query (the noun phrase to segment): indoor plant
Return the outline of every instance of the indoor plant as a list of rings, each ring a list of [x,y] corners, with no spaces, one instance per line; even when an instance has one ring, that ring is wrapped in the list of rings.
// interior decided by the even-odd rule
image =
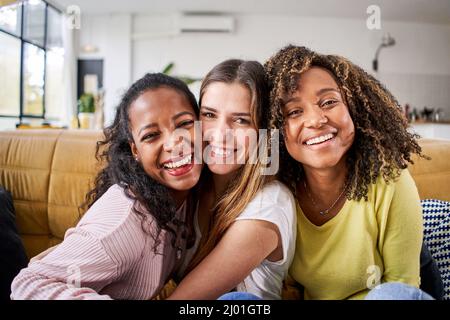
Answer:
[[[78,113],[79,127],[83,129],[92,129],[94,124],[95,101],[94,95],[90,93],[85,93],[79,98],[78,103]]]

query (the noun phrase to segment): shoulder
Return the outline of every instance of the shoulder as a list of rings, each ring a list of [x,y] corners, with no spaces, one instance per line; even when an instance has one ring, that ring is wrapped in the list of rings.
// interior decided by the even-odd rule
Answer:
[[[283,206],[294,204],[295,206],[295,201],[294,197],[292,193],[287,186],[286,186],[281,182],[277,180],[274,180],[264,186],[255,196],[251,203],[257,203],[262,202],[269,203],[275,205],[279,205]]]
[[[377,178],[376,183],[376,187],[379,188],[393,189],[406,188],[411,188],[411,187],[415,188],[415,183],[408,169],[402,169],[398,177],[390,181],[386,182],[382,176],[381,175]]]
[[[127,268],[135,261],[140,258],[146,253],[145,249],[152,244],[154,240],[143,228],[143,219],[133,209],[135,201],[127,196],[124,189],[120,186],[116,184],[111,186],[89,209],[75,227],[70,229],[66,232],[64,242],[67,243],[79,243],[84,240],[90,247],[94,248],[94,244],[98,244],[103,251],[124,270],[123,268]],[[151,223],[154,219],[151,214],[147,214],[145,223]],[[139,210],[143,210],[140,206]]]
[[[388,216],[392,223],[397,219],[400,224],[404,224],[406,220],[410,221],[415,220],[419,221],[421,219],[422,213],[420,198],[416,185],[411,175],[407,169],[401,171],[401,173],[395,180],[387,182],[384,181],[382,177],[379,177],[375,186],[369,195],[369,200],[373,200],[375,207],[379,220],[388,223]]]
[[[296,208],[295,204],[295,200],[293,195],[289,188],[279,181],[274,180],[263,187],[248,204],[239,217],[242,219],[252,217],[259,217],[263,219],[274,215],[286,217],[288,221],[292,222],[295,217]]]
[[[420,198],[417,187],[414,180],[411,175],[407,169],[402,171],[400,176],[392,183],[393,203],[392,205],[395,207],[404,208],[400,210],[402,210],[407,207],[411,209],[414,208],[421,213],[421,207]]]
[[[116,184],[110,187],[89,209],[78,223],[77,228],[81,228],[88,232],[97,238],[101,240],[110,236],[127,230],[132,232],[137,235],[141,233],[141,220],[133,210],[134,200],[130,199],[125,193],[125,190],[120,186]]]
[[[384,201],[389,198],[399,197],[413,197],[414,199],[418,198],[418,191],[414,180],[408,170],[404,168],[396,179],[386,182],[381,175],[377,179],[375,184],[371,185],[369,192],[369,199],[375,202]]]
[[[417,191],[417,188],[415,182],[410,173],[408,169],[403,169],[400,175],[394,182],[396,189],[404,190],[404,189],[413,191]]]
[[[126,208],[133,205],[133,200],[128,197],[127,196],[123,187],[119,186],[118,184],[114,184],[95,202],[89,210],[93,209],[102,209],[112,207]],[[85,213],[88,214],[89,211]]]

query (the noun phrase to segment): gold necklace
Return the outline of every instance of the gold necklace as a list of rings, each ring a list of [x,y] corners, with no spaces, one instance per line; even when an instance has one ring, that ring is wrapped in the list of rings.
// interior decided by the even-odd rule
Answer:
[[[328,214],[329,212],[336,204],[342,196],[344,193],[347,187],[347,185],[345,185],[342,191],[338,197],[333,203],[330,207],[325,210],[321,210],[319,209],[317,204],[311,194],[308,190],[306,184],[306,179],[303,179],[304,188],[313,205],[319,210],[319,214],[322,216],[324,216]]]

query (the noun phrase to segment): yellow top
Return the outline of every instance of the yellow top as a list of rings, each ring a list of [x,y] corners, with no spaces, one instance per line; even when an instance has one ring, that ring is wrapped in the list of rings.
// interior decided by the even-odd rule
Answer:
[[[375,184],[369,187],[368,201],[346,201],[343,207],[337,215],[321,226],[316,226],[309,221],[297,202],[297,232],[296,251],[290,270],[290,276],[303,286],[305,299],[363,299],[370,289],[378,283],[398,281],[419,287],[420,281],[420,254],[423,236],[422,210],[417,189],[409,172],[405,169],[398,179],[387,184],[380,176]]]

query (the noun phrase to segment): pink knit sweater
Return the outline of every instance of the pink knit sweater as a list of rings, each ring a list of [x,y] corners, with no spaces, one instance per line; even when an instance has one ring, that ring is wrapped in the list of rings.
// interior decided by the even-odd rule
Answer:
[[[154,241],[152,236],[143,231],[141,223],[142,219],[132,210],[133,201],[126,197],[122,188],[114,184],[86,213],[76,227],[67,230],[64,240],[61,244],[47,254],[30,262],[27,268],[23,269],[13,281],[11,299],[150,299],[159,293],[170,275],[177,261],[175,248],[171,245],[172,235],[164,230],[160,234],[161,243],[156,252],[165,254],[155,254],[153,248]],[[177,213],[182,220],[185,215],[185,203]],[[186,241],[180,240],[181,248],[185,249]]]

